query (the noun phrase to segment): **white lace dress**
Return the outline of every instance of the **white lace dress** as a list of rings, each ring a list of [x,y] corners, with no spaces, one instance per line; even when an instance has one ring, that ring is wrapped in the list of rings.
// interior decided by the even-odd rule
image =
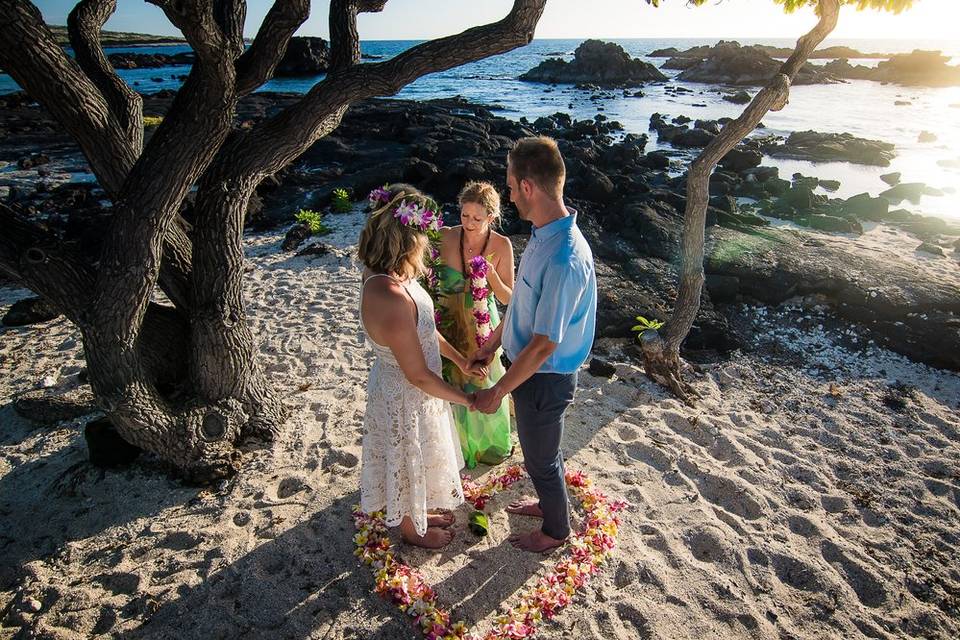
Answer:
[[[427,511],[431,509],[452,509],[465,502],[459,473],[464,463],[450,408],[447,402],[428,395],[408,382],[389,348],[377,344],[368,338],[375,356],[369,375],[361,463],[361,509],[367,513],[384,509],[388,526],[398,526],[404,516],[410,516],[419,535],[427,531]],[[441,359],[435,331],[433,303],[429,295],[416,281],[402,282],[398,280],[416,304],[418,314],[417,331],[427,365],[436,375],[441,375]]]

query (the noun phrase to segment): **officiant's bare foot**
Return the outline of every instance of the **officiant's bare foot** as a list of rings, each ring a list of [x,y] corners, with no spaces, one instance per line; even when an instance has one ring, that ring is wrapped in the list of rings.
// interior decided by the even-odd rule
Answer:
[[[455,515],[451,512],[436,512],[428,514],[427,522],[429,527],[435,527],[446,528],[452,526],[455,522]]]
[[[564,539],[556,539],[549,536],[538,529],[525,534],[517,534],[510,537],[509,541],[513,547],[523,550],[538,553],[544,553],[562,545],[567,541]]]
[[[454,536],[454,532],[446,528],[432,526],[428,526],[427,530],[423,536],[417,534],[412,522],[409,518],[404,518],[400,526],[402,539],[406,543],[412,545],[430,549],[439,549],[445,546],[451,542]]]
[[[543,513],[537,500],[529,499],[523,499],[512,502],[506,507],[506,512],[515,514],[540,518],[543,518]]]

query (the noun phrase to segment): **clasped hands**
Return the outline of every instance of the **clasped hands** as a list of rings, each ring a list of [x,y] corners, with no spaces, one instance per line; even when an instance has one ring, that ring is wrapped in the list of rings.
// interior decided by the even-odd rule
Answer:
[[[469,394],[470,402],[469,410],[478,411],[488,414],[493,414],[500,406],[503,396],[495,387],[485,389],[481,389],[474,393]],[[483,371],[482,377],[486,377],[489,365],[493,357],[493,353],[488,353],[482,348],[467,364],[468,372]]]

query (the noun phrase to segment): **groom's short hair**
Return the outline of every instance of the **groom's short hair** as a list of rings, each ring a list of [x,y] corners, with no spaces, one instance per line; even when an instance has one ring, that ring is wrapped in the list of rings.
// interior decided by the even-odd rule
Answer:
[[[508,154],[509,163],[513,174],[517,181],[525,179],[533,182],[549,195],[558,196],[562,194],[565,178],[565,166],[556,141],[552,138],[545,136],[520,138]]]

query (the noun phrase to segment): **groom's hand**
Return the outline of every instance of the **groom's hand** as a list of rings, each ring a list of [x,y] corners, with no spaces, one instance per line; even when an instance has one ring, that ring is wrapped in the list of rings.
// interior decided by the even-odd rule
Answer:
[[[474,403],[474,409],[487,414],[495,413],[501,403],[503,396],[495,386],[490,388],[478,391]]]

